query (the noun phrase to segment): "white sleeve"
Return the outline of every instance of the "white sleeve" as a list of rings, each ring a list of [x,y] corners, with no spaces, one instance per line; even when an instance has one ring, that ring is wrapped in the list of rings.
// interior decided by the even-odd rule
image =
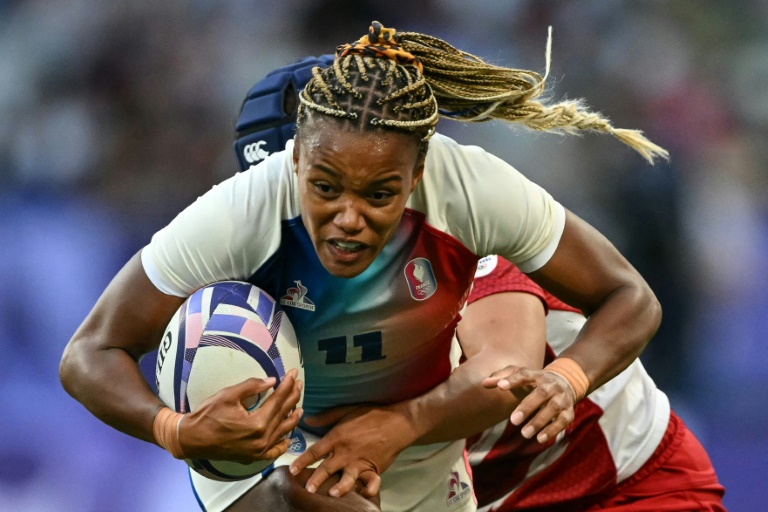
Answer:
[[[424,174],[426,194],[423,200],[429,221],[457,238],[479,257],[497,253],[511,261],[524,272],[531,272],[542,267],[554,254],[563,232],[565,221],[565,209],[547,192],[504,161],[476,146],[463,146],[446,137],[436,135],[428,153],[428,166]],[[439,205],[425,197],[432,194],[440,197]]]
[[[275,155],[248,171],[238,174],[215,186],[183,211],[169,224],[154,235],[150,243],[142,250],[141,259],[146,275],[161,292],[185,298],[202,286],[222,280],[246,280],[279,248],[281,233],[281,220],[298,215],[292,179],[290,152],[275,153]]]

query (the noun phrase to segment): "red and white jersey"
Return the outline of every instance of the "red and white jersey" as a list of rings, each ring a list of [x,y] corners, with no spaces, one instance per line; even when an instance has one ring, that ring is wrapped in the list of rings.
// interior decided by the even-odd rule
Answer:
[[[520,427],[505,421],[468,440],[468,450],[480,510],[507,512],[538,507],[572,505],[611,489],[637,471],[651,456],[663,438],[670,416],[670,406],[667,397],[656,387],[639,360],[635,360],[627,369],[576,404],[574,422],[554,440],[543,444],[521,437]],[[580,312],[558,300],[534,283],[508,261],[495,256],[480,259],[469,303],[495,293],[514,291],[530,293],[541,298],[548,310],[546,330],[548,346],[546,364],[571,344],[586,320]]]

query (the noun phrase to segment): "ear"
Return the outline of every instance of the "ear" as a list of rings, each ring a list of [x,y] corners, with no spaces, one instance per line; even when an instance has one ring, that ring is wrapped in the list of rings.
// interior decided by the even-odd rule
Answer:
[[[423,156],[419,156],[416,164],[413,171],[411,187],[411,192],[413,192],[423,176],[425,163],[425,155]]]
[[[292,154],[293,161],[294,167],[294,172],[298,174],[299,151],[299,146],[300,144],[297,138],[294,139],[294,144]]]

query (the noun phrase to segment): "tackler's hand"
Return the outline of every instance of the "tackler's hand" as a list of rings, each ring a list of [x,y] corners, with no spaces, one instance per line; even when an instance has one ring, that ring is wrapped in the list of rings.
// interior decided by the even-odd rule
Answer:
[[[186,457],[234,461],[244,463],[277,458],[288,450],[290,440],[285,437],[297,426],[303,411],[296,406],[300,398],[303,383],[297,379],[298,371],[291,369],[274,391],[258,408],[251,410],[245,405],[256,396],[266,392],[275,385],[275,378],[262,379],[252,378],[238,384],[223,389],[205,401],[193,413],[188,413],[180,425],[179,438]]]
[[[483,381],[482,385],[487,388],[497,387],[514,393],[523,399],[510,416],[510,421],[515,425],[521,425],[527,418],[532,417],[522,429],[521,434],[526,438],[532,438],[535,434],[538,442],[543,443],[554,438],[574,420],[574,407],[577,400],[573,389],[566,379],[555,373],[543,370],[533,370],[516,366],[508,366],[495,372]]]
[[[331,496],[343,496],[355,487],[359,481],[363,486],[360,492],[363,496],[372,497],[378,493],[381,480],[379,475],[390,466],[400,452],[410,444],[407,432],[413,431],[406,415],[393,407],[362,406],[358,405],[331,409],[317,416],[304,419],[309,426],[323,426],[334,425],[332,429],[291,464],[290,471],[295,474],[318,461],[323,460],[306,483],[306,489],[314,493],[330,475],[341,473],[339,482],[328,491]]]

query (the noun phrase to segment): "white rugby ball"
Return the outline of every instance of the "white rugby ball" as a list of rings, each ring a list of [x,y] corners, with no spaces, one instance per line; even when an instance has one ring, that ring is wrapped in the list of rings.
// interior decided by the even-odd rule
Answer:
[[[156,382],[159,398],[171,409],[181,413],[193,412],[205,400],[223,388],[237,384],[252,377],[261,378],[276,377],[275,387],[281,382],[287,371],[294,368],[299,371],[299,380],[304,378],[303,364],[297,339],[292,325],[275,300],[262,290],[248,282],[222,281],[203,287],[190,296],[179,309],[169,323],[159,347],[156,368]],[[267,460],[246,464],[236,462],[204,459],[186,459],[187,464],[202,475],[212,479],[230,481],[248,478],[268,468],[273,461]],[[257,408],[274,390],[270,389],[244,404],[250,410]],[[302,405],[303,393],[298,405]]]

